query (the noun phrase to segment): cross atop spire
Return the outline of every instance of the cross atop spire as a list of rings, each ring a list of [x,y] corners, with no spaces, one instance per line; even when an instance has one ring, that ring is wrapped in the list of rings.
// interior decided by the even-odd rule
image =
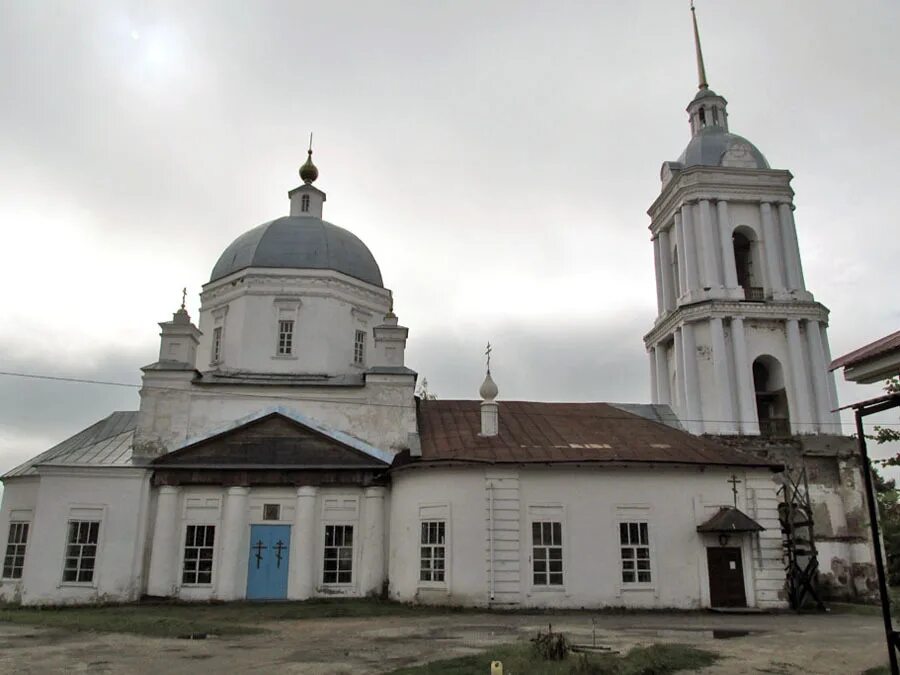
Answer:
[[[492,349],[490,342],[488,342],[484,353],[486,357],[486,370],[488,375],[490,375],[490,364]]]
[[[312,133],[311,131],[310,136],[308,152],[308,157],[305,163],[301,167],[299,173],[301,178],[305,184],[310,185],[318,178],[318,170],[313,163],[312,158],[313,151],[312,148]]]
[[[708,85],[700,40],[698,25],[694,4],[694,0],[691,0],[691,5],[690,7],[692,15],[695,43],[696,54],[698,71],[699,89],[704,90],[709,89]]]
[[[186,306],[186,297],[187,291],[186,287],[184,287],[182,293],[182,299],[181,306],[180,306],[182,310],[185,310]]]

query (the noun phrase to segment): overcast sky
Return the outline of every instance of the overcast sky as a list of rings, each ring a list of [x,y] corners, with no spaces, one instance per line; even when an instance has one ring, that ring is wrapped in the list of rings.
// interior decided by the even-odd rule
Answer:
[[[200,290],[221,251],[244,230],[288,212],[287,191],[297,185],[308,134],[314,130],[318,186],[328,193],[325,218],[360,235],[376,256],[402,323],[410,327],[407,361],[441,398],[475,397],[481,379],[484,342],[494,343],[494,375],[506,399],[649,401],[649,373],[641,336],[652,326],[656,303],[647,209],[658,193],[660,164],[677,158],[690,137],[685,108],[697,89],[688,0],[377,2],[116,2],[0,0],[0,210],[4,263],[0,268],[0,370],[139,383],[139,367],[157,359],[159,321],[169,319],[187,285],[189,311],[196,317]],[[808,287],[832,311],[830,337],[835,357],[900,327],[897,287],[900,131],[900,49],[896,40],[900,11],[897,1],[697,0],[710,86],[728,99],[731,129],[755,142],[773,165],[793,172],[801,250]],[[0,472],[118,409],[137,409],[135,389],[0,378]],[[878,394],[878,388],[846,384],[838,377],[842,403]]]

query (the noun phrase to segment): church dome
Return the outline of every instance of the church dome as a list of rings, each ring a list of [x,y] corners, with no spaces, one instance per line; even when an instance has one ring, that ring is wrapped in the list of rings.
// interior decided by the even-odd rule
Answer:
[[[342,273],[378,287],[384,287],[378,264],[365,244],[351,232],[316,217],[308,216],[287,216],[270,221],[246,232],[233,241],[224,251],[215,265],[210,278],[210,283],[240,270],[252,267],[330,270]]]
[[[685,168],[693,166],[721,166],[764,169],[771,168],[764,155],[748,140],[740,136],[727,132],[721,127],[710,127],[703,129],[694,136],[677,161]]]

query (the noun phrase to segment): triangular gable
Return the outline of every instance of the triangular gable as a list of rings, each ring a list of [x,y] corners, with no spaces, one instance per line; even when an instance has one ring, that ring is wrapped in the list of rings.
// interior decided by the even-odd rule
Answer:
[[[228,468],[290,468],[335,469],[386,468],[392,459],[391,455],[348,435],[297,419],[295,415],[288,415],[281,411],[272,411],[259,414],[199,439],[193,439],[180,448],[156,459],[153,464],[158,467],[185,468]]]
[[[733,507],[722,507],[716,514],[707,521],[697,527],[697,531],[701,533],[732,533],[755,532],[762,531],[766,529],[750,517],[738,509]]]

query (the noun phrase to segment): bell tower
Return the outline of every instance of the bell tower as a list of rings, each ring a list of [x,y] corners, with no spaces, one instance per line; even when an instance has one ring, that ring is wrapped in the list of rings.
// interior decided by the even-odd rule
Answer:
[[[730,132],[726,100],[708,86],[695,13],[692,9],[699,87],[687,108],[692,138],[678,160],[665,162],[661,170],[661,193],[649,209],[657,285],[658,317],[644,339],[650,358],[653,402],[670,404],[692,433],[777,436],[840,433],[834,376],[826,369],[831,360],[827,336],[828,309],[815,300],[805,286],[795,224],[790,171],[772,169],[765,157],[749,140]]]

